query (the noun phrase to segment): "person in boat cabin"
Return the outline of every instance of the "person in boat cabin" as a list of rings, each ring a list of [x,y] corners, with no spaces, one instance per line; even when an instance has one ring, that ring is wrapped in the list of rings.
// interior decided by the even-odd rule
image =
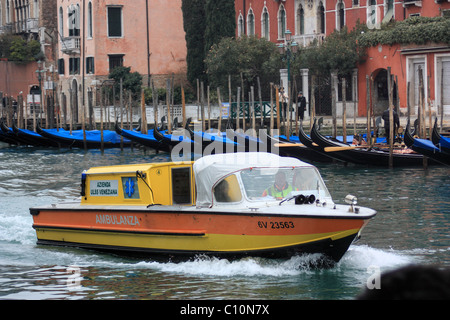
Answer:
[[[316,183],[314,183],[315,179],[310,175],[297,171],[297,173],[296,171],[292,180],[292,185],[294,189],[292,190],[297,191],[310,190],[316,188]]]
[[[385,110],[382,115],[382,119],[384,120],[384,125],[386,138],[388,143],[389,143],[390,126],[389,115],[389,108]],[[394,140],[397,131],[400,126],[399,117],[396,111],[394,110],[393,109],[394,131],[393,129],[394,135]]]
[[[294,190],[294,188],[287,182],[285,173],[281,171],[279,171],[275,176],[275,180],[273,185],[268,188],[264,190],[262,197],[270,196],[274,197],[278,199],[282,199],[287,196],[290,192]]]

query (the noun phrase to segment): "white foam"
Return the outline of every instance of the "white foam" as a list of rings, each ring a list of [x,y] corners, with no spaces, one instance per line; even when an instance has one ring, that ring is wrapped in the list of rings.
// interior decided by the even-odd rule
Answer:
[[[36,242],[35,232],[32,227],[32,218],[30,215],[25,217],[20,215],[8,215],[2,214],[0,217],[0,241],[15,242],[22,244],[28,245]]]
[[[405,252],[396,251],[392,249],[387,249],[389,250],[372,248],[366,245],[352,245],[339,263],[340,265],[352,267],[360,269],[365,269],[371,266],[377,266],[381,268],[387,268],[396,267],[417,262],[415,258],[404,253]]]

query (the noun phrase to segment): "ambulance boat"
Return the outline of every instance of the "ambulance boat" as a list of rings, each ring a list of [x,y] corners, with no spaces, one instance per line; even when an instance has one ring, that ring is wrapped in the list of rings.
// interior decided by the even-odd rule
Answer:
[[[175,162],[126,165],[92,168],[82,173],[81,182],[81,199],[76,202],[64,202],[30,209],[39,244],[77,247],[126,253],[141,254],[151,257],[180,258],[184,259],[201,255],[231,258],[254,256],[273,258],[288,258],[294,255],[319,253],[332,262],[339,261],[370,219],[377,214],[374,210],[358,206],[355,197],[347,196],[348,204],[335,204],[316,167],[294,158],[284,157],[269,153],[248,152],[205,156],[194,162]]]

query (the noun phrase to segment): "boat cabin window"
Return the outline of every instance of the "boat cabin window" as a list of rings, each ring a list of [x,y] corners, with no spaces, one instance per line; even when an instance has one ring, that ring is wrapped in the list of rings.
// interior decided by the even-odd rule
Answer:
[[[172,192],[173,204],[191,204],[191,176],[190,167],[184,168],[172,168]]]
[[[242,195],[240,189],[239,183],[236,175],[230,175],[221,181],[215,186],[214,191],[214,195],[217,202],[240,202],[242,199]]]
[[[318,171],[313,167],[296,167],[294,168],[252,168],[241,171],[241,177],[247,197],[251,200],[261,200],[263,197],[266,200],[284,198],[291,192],[300,192],[304,194],[315,194],[316,197],[325,198],[331,197]]]

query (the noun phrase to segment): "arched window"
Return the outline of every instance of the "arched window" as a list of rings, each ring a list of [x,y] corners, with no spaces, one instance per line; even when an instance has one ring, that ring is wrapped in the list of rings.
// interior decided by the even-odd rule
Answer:
[[[342,0],[339,0],[336,7],[336,28],[337,30],[341,30],[345,25],[345,6]]]
[[[242,37],[242,36],[244,33],[244,20],[242,15],[240,12],[238,19],[238,37]]]
[[[297,10],[296,21],[297,19],[297,34],[303,35],[305,32],[305,19],[303,6],[300,4]]]
[[[384,3],[384,15],[383,22],[387,22],[394,18],[394,0],[385,0]]]
[[[252,36],[256,35],[255,34],[255,17],[252,9],[250,7],[249,12],[247,18],[247,35]]]
[[[319,3],[318,10],[318,15],[317,13],[318,21],[318,27],[319,33],[325,34],[325,9],[323,4],[322,1]]]
[[[279,39],[283,39],[285,37],[286,27],[286,11],[284,5],[280,5],[278,15],[278,37]]]
[[[34,0],[34,5],[33,3],[34,11],[34,18],[39,19],[40,10],[39,9],[39,2],[38,0]]]
[[[367,12],[367,26],[370,28],[374,28],[376,25],[378,19],[377,15],[377,11],[376,0],[370,0],[368,1]]]
[[[385,0],[385,12],[390,11],[388,10],[393,10],[394,8],[394,0]]]
[[[262,14],[261,21],[261,37],[265,38],[266,40],[270,40],[270,32],[269,15],[267,7],[264,7]]]
[[[11,8],[10,4],[10,0],[7,0],[6,3],[6,23],[11,23],[11,14],[10,12]]]
[[[68,15],[68,22],[69,36],[80,36],[80,14],[79,5],[72,5],[67,9],[69,10]]]
[[[59,10],[59,32],[61,37],[64,37],[64,12],[62,7],[60,7]]]
[[[25,3],[25,17],[26,19],[30,18],[30,7],[29,0],[26,0]]]

